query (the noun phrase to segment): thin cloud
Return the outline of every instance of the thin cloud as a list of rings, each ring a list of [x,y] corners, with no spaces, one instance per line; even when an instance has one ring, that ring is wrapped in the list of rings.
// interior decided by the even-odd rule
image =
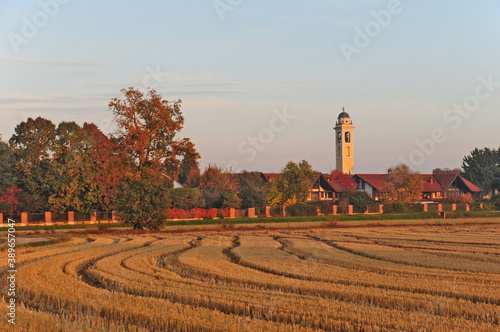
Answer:
[[[52,66],[85,66],[100,65],[104,65],[109,64],[108,62],[98,61],[86,61],[64,60],[58,60],[36,59],[31,58],[13,57],[0,57],[0,61],[5,62],[11,62],[24,64]]]

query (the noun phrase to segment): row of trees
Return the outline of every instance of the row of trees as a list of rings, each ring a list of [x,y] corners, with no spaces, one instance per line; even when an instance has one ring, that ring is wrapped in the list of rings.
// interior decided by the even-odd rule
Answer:
[[[120,205],[134,205],[134,201],[124,199],[129,191],[138,191],[143,184],[143,194],[148,193],[151,188],[166,188],[161,172],[167,172],[176,179],[185,178],[191,170],[198,167],[199,155],[190,139],[177,137],[185,122],[180,111],[181,100],[170,102],[164,99],[152,89],[146,95],[132,88],[122,90],[124,96],[123,100],[116,98],[109,103],[109,109],[113,112],[118,131],[109,136],[100,131],[96,125],[89,123],[80,126],[74,122],[61,122],[57,126],[47,119],[39,117],[35,119],[30,118],[16,126],[14,135],[10,138],[9,144],[0,141],[0,208],[3,212],[14,213],[21,211],[34,212],[49,210],[55,212],[73,211],[88,212],[95,209],[106,211],[116,208]],[[158,190],[155,195],[142,195],[140,199],[157,196]],[[162,202],[168,200],[165,195],[160,197]]]

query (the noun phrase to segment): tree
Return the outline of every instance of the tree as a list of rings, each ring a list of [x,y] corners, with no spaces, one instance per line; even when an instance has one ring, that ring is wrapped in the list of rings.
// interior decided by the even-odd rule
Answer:
[[[272,181],[268,184],[268,192],[267,203],[272,206],[279,206],[284,204],[286,200],[284,196],[284,190],[283,179],[279,178]]]
[[[114,115],[114,119],[118,126],[117,138],[119,145],[135,161],[138,172],[145,168],[159,169],[163,167],[178,175],[180,166],[178,157],[189,152],[195,156],[194,146],[187,138],[176,139],[184,124],[184,119],[181,112],[181,100],[170,102],[164,99],[154,90],[148,90],[147,96],[133,88],[121,90],[125,97],[124,101],[115,97],[108,105]]]
[[[184,139],[179,145],[180,154],[181,160],[174,158],[167,159],[164,166],[168,174],[170,174],[182,184],[185,184],[191,171],[194,170],[199,172],[199,167],[198,160],[200,156],[196,151],[193,143],[186,139]]]
[[[1,135],[0,136],[0,175],[1,173],[0,180],[0,192],[10,187],[14,186],[15,182],[13,171],[13,155],[12,151],[7,143],[3,142]]]
[[[169,194],[171,199],[171,204],[173,208],[176,208],[188,210],[195,208],[201,208],[205,206],[205,202],[203,198],[203,193],[199,189],[193,188],[176,188],[170,190]]]
[[[52,158],[54,151],[54,144],[56,137],[56,129],[53,123],[49,120],[39,117],[34,120],[30,118],[16,126],[14,134],[9,141],[10,146],[13,152],[14,162],[14,175],[17,179],[18,185],[23,191],[20,201],[23,210],[29,212],[36,212],[46,207],[48,197],[54,194],[54,187],[57,181],[56,172]]]
[[[18,212],[19,196],[20,190],[15,185],[15,180],[13,174],[13,154],[8,144],[2,141],[1,136],[0,137],[0,212],[11,214]]]
[[[14,215],[20,212],[19,209],[19,195],[21,190],[14,186],[12,186],[0,192],[0,212],[9,214],[10,215]]]
[[[408,165],[404,164],[400,164],[396,166],[389,168],[386,178],[386,185],[383,191],[386,195],[386,199],[391,202],[406,203],[412,203],[420,200],[423,187],[423,181],[421,178],[419,173],[411,171]]]
[[[115,190],[115,197],[114,199],[117,210],[117,215],[125,222],[132,224],[134,229],[146,229],[157,230],[167,218],[170,201],[167,187],[161,175],[155,169],[144,169],[133,178],[125,180],[118,185]]]
[[[204,171],[200,178],[200,185],[199,187],[203,194],[205,202],[207,208],[236,208],[240,206],[241,201],[238,197],[236,191],[236,185],[231,179],[228,173],[224,173],[223,170],[215,165],[210,164]]]
[[[200,171],[201,170],[192,168],[189,173],[187,177],[186,181],[184,185],[189,188],[198,188],[200,185],[200,180],[201,176]]]
[[[245,209],[253,207],[261,207],[266,205],[269,190],[266,182],[262,177],[260,172],[251,172],[243,171],[243,173],[239,175],[240,190],[237,196],[242,200],[241,207]]]
[[[95,182],[100,192],[97,203],[97,208],[106,211],[112,210],[114,207],[112,199],[115,187],[124,179],[133,177],[134,169],[133,163],[119,148],[115,140],[111,139],[106,135],[93,123],[85,123],[82,129],[92,143],[88,149],[87,153],[91,160],[95,171]]]
[[[311,166],[306,160],[302,160],[298,165],[291,161],[287,163],[283,171],[283,175],[282,179],[284,200],[296,201],[303,204],[309,197],[312,180],[316,177],[318,173],[312,170]]]
[[[498,150],[486,148],[480,149],[475,148],[468,156],[464,156],[462,166],[462,175],[467,179],[483,189],[485,194],[495,193],[495,190],[500,190],[500,147]]]
[[[85,133],[79,125],[74,122],[61,122],[57,128],[57,136],[54,146],[54,154],[53,158],[57,176],[57,181],[54,186],[54,193],[50,196],[48,201],[53,212],[61,213],[67,211],[89,212],[98,205],[99,199],[102,195],[102,190],[95,181],[96,176],[99,171],[88,154],[93,147],[93,143],[89,136]]]

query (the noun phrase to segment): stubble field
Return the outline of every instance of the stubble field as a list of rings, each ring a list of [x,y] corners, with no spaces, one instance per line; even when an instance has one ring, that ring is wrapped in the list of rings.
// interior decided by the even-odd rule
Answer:
[[[7,323],[5,302],[1,307],[0,330],[35,331],[310,331],[314,330],[345,331],[500,331],[500,225],[478,225],[343,228],[328,229],[259,231],[192,232],[182,234],[106,235],[89,235],[49,246],[22,249],[18,252],[16,328]],[[1,283],[5,295],[6,281],[3,275]]]

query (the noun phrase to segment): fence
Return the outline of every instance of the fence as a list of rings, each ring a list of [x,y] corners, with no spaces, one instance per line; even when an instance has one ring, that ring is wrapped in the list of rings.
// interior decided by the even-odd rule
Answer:
[[[50,212],[38,213],[22,213],[18,215],[9,215],[0,213],[0,224],[6,223],[10,220],[14,220],[17,225],[40,225],[63,224],[86,223],[103,223],[116,222],[115,211],[84,213],[70,211],[66,213],[54,213]]]
[[[306,204],[301,204],[296,206],[271,206],[243,209],[197,209],[189,210],[171,209],[169,212],[169,220],[177,219],[187,220],[191,219],[212,218],[243,218],[266,217],[301,216],[312,216],[322,214],[338,214],[341,210],[338,205],[332,205],[320,207]],[[86,213],[71,212],[57,214],[49,212],[41,213],[22,213],[19,215],[11,215],[0,213],[0,224],[7,222],[10,219],[15,220],[17,225],[49,225],[54,224],[97,223],[104,223],[117,222],[114,211]],[[430,204],[410,204],[406,206],[399,204],[369,204],[364,214],[373,213],[373,214],[411,212],[437,212],[460,211],[468,211],[483,210],[485,206],[481,203],[465,204]],[[344,214],[355,214],[353,205],[349,205]]]

